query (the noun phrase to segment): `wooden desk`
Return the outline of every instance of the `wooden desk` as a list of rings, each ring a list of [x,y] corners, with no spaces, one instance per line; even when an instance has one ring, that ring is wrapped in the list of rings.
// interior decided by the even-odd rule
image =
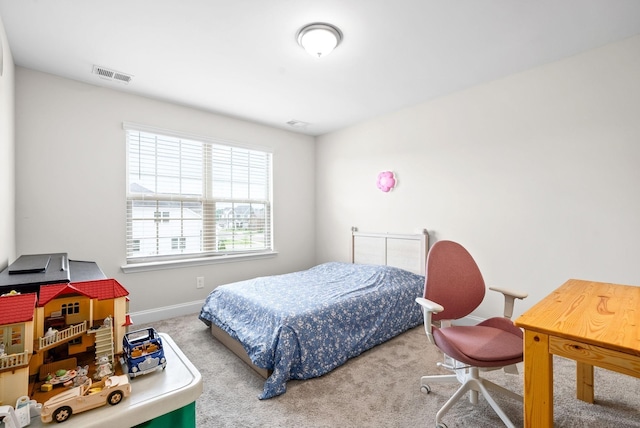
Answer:
[[[525,427],[553,427],[553,354],[577,361],[577,398],[590,403],[594,401],[594,366],[596,366],[640,378],[640,287],[595,282],[571,279],[519,317],[514,323],[525,330],[524,357],[524,417]]]

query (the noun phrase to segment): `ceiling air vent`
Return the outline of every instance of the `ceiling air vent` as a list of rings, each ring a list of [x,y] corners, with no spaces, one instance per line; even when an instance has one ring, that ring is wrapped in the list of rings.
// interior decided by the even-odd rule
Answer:
[[[121,82],[127,84],[130,82],[134,75],[130,75],[120,72],[103,67],[94,65],[93,69],[93,73],[104,79],[109,80],[113,80]]]
[[[288,123],[286,124],[294,128],[304,129],[305,128],[309,125],[309,123],[293,119],[285,123]]]

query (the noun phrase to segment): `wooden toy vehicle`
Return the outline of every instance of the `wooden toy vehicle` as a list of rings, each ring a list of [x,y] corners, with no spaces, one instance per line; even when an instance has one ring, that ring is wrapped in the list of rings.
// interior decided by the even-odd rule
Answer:
[[[128,376],[124,375],[119,375],[105,378],[98,382],[92,382],[91,378],[87,378],[85,382],[79,386],[58,394],[45,402],[42,407],[41,418],[42,422],[50,422],[54,420],[57,422],[62,422],[68,419],[72,414],[87,411],[107,404],[114,405],[118,404],[124,398],[129,396],[131,391],[131,387]]]
[[[148,328],[128,333],[123,337],[123,368],[127,370],[130,377],[132,378],[155,371],[160,368],[164,369],[166,366],[166,361],[161,338],[153,328]]]

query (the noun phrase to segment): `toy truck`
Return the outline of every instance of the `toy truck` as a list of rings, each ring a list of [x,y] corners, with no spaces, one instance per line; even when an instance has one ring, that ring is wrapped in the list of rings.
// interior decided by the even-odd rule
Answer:
[[[123,370],[127,371],[130,378],[132,378],[155,371],[160,368],[163,370],[166,366],[166,361],[161,338],[153,328],[147,328],[125,334],[123,338],[123,353],[122,362]]]

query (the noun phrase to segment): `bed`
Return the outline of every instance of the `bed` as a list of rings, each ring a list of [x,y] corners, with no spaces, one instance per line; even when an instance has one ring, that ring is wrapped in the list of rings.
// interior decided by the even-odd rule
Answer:
[[[425,261],[428,250],[428,232],[410,235],[360,232],[352,228],[352,263],[332,262],[320,264],[304,271],[251,279],[219,286],[209,294],[200,312],[199,318],[211,328],[212,335],[266,379],[260,399],[271,398],[286,392],[286,382],[291,379],[307,379],[323,375],[363,352],[398,335],[422,322],[422,314],[414,300],[423,294]]]

